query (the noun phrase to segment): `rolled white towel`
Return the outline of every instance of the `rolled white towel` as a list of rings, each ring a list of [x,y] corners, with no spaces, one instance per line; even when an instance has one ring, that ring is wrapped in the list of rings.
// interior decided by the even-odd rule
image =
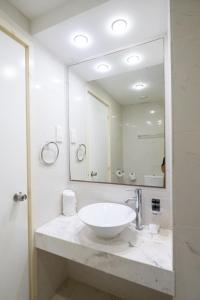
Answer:
[[[130,172],[129,175],[129,179],[132,181],[136,181],[136,173],[132,172]]]
[[[119,179],[120,178],[124,176],[124,171],[123,171],[119,169],[116,171],[116,175]]]

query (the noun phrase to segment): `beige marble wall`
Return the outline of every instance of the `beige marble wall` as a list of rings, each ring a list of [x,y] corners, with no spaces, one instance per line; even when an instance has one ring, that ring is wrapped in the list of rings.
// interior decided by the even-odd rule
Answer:
[[[199,194],[200,180],[200,0],[171,0],[171,22],[172,44],[172,92],[173,114],[173,189],[174,223],[174,258],[176,277],[176,300],[200,300],[200,198]]]

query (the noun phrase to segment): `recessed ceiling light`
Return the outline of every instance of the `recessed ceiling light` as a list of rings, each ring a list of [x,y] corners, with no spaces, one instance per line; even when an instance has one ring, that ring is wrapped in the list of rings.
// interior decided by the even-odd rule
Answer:
[[[89,46],[89,37],[87,35],[83,34],[77,34],[73,36],[72,41],[75,46],[79,48],[85,48]]]
[[[111,27],[113,33],[119,35],[125,34],[127,32],[128,28],[128,23],[125,19],[119,18],[121,19],[116,19],[116,20],[112,22]]]
[[[145,88],[146,86],[146,84],[142,82],[138,82],[136,83],[131,87],[136,90],[141,90]]]
[[[158,125],[162,125],[162,120],[158,120],[157,123]]]
[[[111,67],[108,63],[99,63],[96,67],[96,71],[100,72],[101,73],[105,73],[109,71],[110,71]]]
[[[137,54],[132,54],[128,55],[125,59],[125,62],[129,65],[134,65],[140,63],[142,59],[141,55]]]
[[[157,111],[153,110],[148,111],[151,113],[149,114],[155,114],[155,112]]]

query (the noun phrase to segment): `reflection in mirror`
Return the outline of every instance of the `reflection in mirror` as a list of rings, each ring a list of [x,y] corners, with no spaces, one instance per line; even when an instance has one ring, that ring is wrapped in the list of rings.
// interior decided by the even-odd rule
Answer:
[[[112,183],[149,186],[164,187],[165,165],[162,166],[165,155],[164,118],[165,97],[164,84],[164,60],[163,39],[157,40],[91,60],[74,65],[69,69],[69,98],[70,156],[70,168],[71,180],[75,180]]]

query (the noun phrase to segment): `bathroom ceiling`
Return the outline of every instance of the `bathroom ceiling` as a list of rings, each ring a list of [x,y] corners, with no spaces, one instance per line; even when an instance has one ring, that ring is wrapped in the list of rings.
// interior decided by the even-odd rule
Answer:
[[[34,0],[8,0],[9,4],[10,3],[23,13],[25,16],[31,20],[32,20],[42,15],[46,14],[62,5],[69,3],[71,0]]]
[[[92,0],[26,0],[7,0],[27,17],[30,21],[30,26],[32,34],[47,48],[53,53],[62,61],[68,65],[107,53],[114,50],[120,49],[149,40],[153,38],[165,35],[167,32],[167,27],[168,1],[164,0]],[[117,35],[112,32],[111,28],[112,22],[118,19],[122,19],[126,21],[128,26],[125,34]],[[88,47],[82,48],[78,48],[72,43],[73,35],[82,34],[86,35],[89,41]]]
[[[98,58],[75,65],[69,68],[70,70],[79,76],[84,82],[94,82],[101,86],[112,98],[122,105],[125,105],[139,103],[160,101],[164,101],[164,46],[163,39],[159,39],[152,42],[144,44]],[[134,53],[139,55],[141,59],[138,63],[131,65],[127,64],[127,57]],[[95,67],[102,63],[108,64],[110,67],[110,71],[99,73]],[[138,82],[142,82],[146,85],[144,89],[140,90],[135,90],[131,87]]]
[[[160,65],[155,65],[150,67],[133,72],[122,73],[112,77],[101,79],[96,81],[98,85],[99,85],[114,99],[121,105],[127,105],[131,104],[151,102],[164,101],[164,76],[163,78],[164,73],[163,64],[158,64]],[[138,77],[141,82],[145,83],[146,87],[141,90],[135,90],[132,88],[133,84],[138,82]]]
[[[142,44],[136,47],[131,47],[122,51],[120,51],[104,56],[77,64],[73,65],[71,69],[86,82],[89,81],[101,79],[105,78],[109,78],[118,74],[123,74],[127,72],[134,72],[138,70],[150,67],[154,65],[162,64],[164,61],[164,43],[163,39],[159,39],[152,42]],[[141,57],[141,62],[131,65],[127,64],[127,57],[133,53]],[[110,67],[109,72],[99,72],[96,70],[96,66],[101,63],[107,63]]]
[[[121,49],[131,45],[143,42],[152,38],[164,35],[167,31],[167,13],[168,9],[166,0],[112,0],[107,2],[76,16],[40,32],[35,34],[35,37],[47,48],[68,65],[90,58],[95,57],[117,49]],[[113,21],[120,18],[127,20],[128,24],[128,31],[123,35],[116,35],[112,34],[110,26]],[[88,47],[84,48],[77,48],[72,42],[73,35],[77,34],[86,34],[88,37],[90,42]]]

